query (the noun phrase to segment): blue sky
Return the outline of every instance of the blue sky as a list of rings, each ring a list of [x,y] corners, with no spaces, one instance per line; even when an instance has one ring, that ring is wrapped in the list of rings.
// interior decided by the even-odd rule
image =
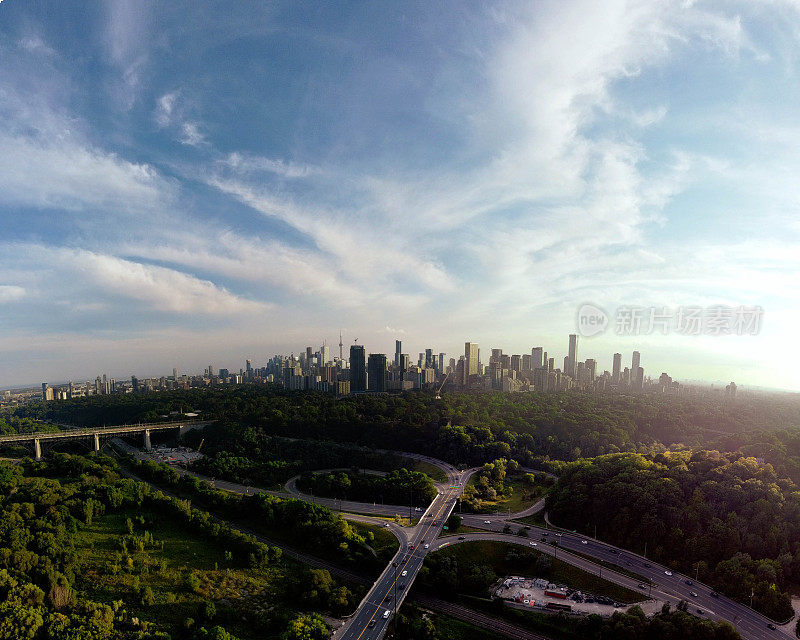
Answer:
[[[622,305],[761,305],[765,315],[759,336],[603,335],[581,341],[581,354],[610,369],[611,352],[640,348],[646,373],[800,390],[800,348],[795,327],[800,310],[799,112],[800,10],[795,2],[699,2],[365,3],[46,2],[4,0],[0,10],[0,385],[92,378],[101,371],[118,377],[200,369],[209,363],[238,369],[246,356],[259,364],[274,354],[338,341],[338,329],[375,351],[390,351],[399,337],[412,355],[428,346],[458,356],[466,339],[520,354],[539,344],[563,358],[579,304],[589,301],[610,310]]]

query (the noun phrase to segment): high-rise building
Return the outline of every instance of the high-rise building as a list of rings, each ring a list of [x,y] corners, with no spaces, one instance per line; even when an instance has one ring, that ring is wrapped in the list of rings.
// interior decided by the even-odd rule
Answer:
[[[531,352],[532,360],[532,369],[544,368],[546,365],[546,356],[543,357],[543,347],[534,347]]]
[[[596,375],[596,359],[587,359],[585,362],[587,377],[589,382],[594,382]]]
[[[425,367],[427,368],[432,367],[434,366],[433,355],[433,349],[429,348],[425,350]]]
[[[177,381],[178,377],[178,369],[177,367],[173,367],[173,380],[176,381]]]
[[[318,364],[320,368],[326,365],[330,362],[330,349],[327,344],[323,344],[320,349],[320,361]]]
[[[400,354],[400,363],[399,365],[401,372],[405,372],[409,369],[410,365],[410,359],[409,354]]]
[[[576,379],[576,377],[578,338],[577,334],[569,334],[569,365],[564,372]]]
[[[387,358],[385,354],[374,354],[369,354],[368,363],[368,387],[370,392],[385,392],[387,389],[386,373],[387,369]]]
[[[632,359],[631,372],[635,372],[640,365],[640,352],[636,351],[633,351],[632,355]]]
[[[42,400],[47,402],[48,398],[48,393],[49,387],[48,383],[44,382],[42,384]]]
[[[444,353],[439,353],[438,356],[437,368],[440,375],[443,375],[445,371],[445,360],[446,354]]]
[[[521,356],[517,354],[511,356],[510,361],[510,369],[513,371],[520,372],[522,367],[521,366]]]
[[[395,355],[394,364],[399,367],[401,363],[402,346],[402,342],[399,340],[395,340]]]
[[[470,342],[465,342],[465,370],[464,377],[468,379],[469,376],[478,374],[479,353],[478,344]]]
[[[522,371],[529,371],[533,370],[532,361],[534,360],[530,354],[522,354]]]
[[[365,349],[362,345],[352,345],[350,348],[350,388],[352,393],[357,393],[366,391],[366,383],[367,385],[366,374]]]
[[[612,379],[615,384],[619,384],[621,380],[621,353],[614,353],[613,358]]]

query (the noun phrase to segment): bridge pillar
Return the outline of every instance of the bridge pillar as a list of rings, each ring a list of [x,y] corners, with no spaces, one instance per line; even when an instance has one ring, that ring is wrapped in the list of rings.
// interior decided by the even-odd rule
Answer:
[[[144,449],[150,452],[151,448],[150,431],[151,430],[147,429],[144,432]]]
[[[40,438],[34,438],[34,443],[35,459],[36,461],[40,461],[42,459]]]
[[[99,433],[94,433],[94,451],[99,453],[100,449],[100,438]]]

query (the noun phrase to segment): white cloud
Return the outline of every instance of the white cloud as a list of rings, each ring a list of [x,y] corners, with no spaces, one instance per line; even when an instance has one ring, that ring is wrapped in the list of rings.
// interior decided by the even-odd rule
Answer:
[[[181,129],[182,133],[180,140],[183,144],[196,147],[207,144],[204,134],[200,130],[198,123],[192,122],[183,122]]]
[[[165,127],[171,124],[176,101],[178,96],[177,90],[163,95],[157,100],[157,105],[155,113],[155,119],[159,127]]]
[[[320,168],[304,164],[298,164],[282,160],[234,152],[219,162],[239,173],[268,172],[286,178],[303,178],[320,173]]]
[[[26,290],[22,287],[14,285],[0,285],[0,304],[18,301],[24,298],[27,294]]]
[[[105,292],[143,302],[157,310],[181,314],[226,315],[264,311],[267,305],[239,297],[207,280],[202,280],[191,275],[163,267],[143,264],[132,261],[86,251],[59,250],[55,257],[62,267],[81,277],[83,281]]]

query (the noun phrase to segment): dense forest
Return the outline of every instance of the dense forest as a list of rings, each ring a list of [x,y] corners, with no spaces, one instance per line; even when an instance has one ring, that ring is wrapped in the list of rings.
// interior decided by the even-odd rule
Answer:
[[[800,399],[791,394],[743,394],[732,399],[719,396],[682,396],[563,393],[559,394],[514,393],[452,393],[437,399],[431,394],[412,392],[396,395],[368,394],[338,399],[329,394],[285,391],[267,386],[244,385],[146,394],[112,395],[46,403],[36,402],[14,409],[14,416],[82,426],[171,419],[169,413],[195,410],[205,419],[220,419],[254,428],[253,437],[266,434],[361,443],[385,448],[426,452],[457,463],[480,464],[506,456],[530,465],[543,459],[569,460],[628,451],[651,453],[681,447],[738,451],[768,460],[780,476],[790,476],[800,483]],[[245,438],[240,448],[245,449],[247,431],[237,434]],[[248,453],[225,447],[240,456]]]
[[[362,466],[391,470],[397,461],[361,451],[361,460],[354,460],[352,445],[426,453],[459,465],[484,466],[469,491],[475,503],[508,493],[505,474],[519,465],[553,471],[562,475],[547,503],[554,522],[590,533],[596,524],[598,537],[642,553],[646,542],[649,556],[693,574],[738,600],[749,603],[751,590],[755,608],[778,620],[791,615],[788,592],[797,588],[800,576],[800,403],[794,395],[689,396],[503,393],[445,394],[440,400],[429,394],[363,395],[338,399],[323,393],[284,391],[262,386],[244,385],[235,387],[123,396],[101,396],[78,401],[31,403],[6,418],[9,428],[36,420],[85,425],[168,419],[171,412],[193,410],[215,423],[186,437],[196,447],[202,439],[208,457],[200,464],[207,474],[268,485],[305,472],[304,483],[327,482],[330,493],[340,491],[344,478],[320,476],[313,480],[306,472],[314,469]],[[375,494],[375,476],[357,491]],[[360,541],[348,543],[357,551]],[[351,487],[355,476],[346,475]]]
[[[616,454],[568,463],[561,467],[559,480],[548,499],[549,516],[557,524],[591,534],[596,525],[599,538],[642,553],[647,542],[649,556],[691,575],[698,573],[700,579],[741,602],[749,602],[752,590],[754,607],[774,619],[783,620],[793,615],[787,587],[800,580],[800,490],[791,480],[779,478],[772,467],[740,454],[701,450],[650,455]]]
[[[350,471],[340,471],[329,473],[319,473],[307,472],[298,479],[297,486],[300,490],[313,495],[365,502],[373,502],[389,504],[414,504],[427,506],[434,498],[437,492],[433,481],[423,473],[400,469],[392,471],[385,475],[366,474]]]
[[[162,639],[223,640],[235,638],[221,626],[230,624],[246,631],[248,637],[269,637],[290,640],[327,637],[327,629],[321,618],[298,613],[297,606],[313,606],[319,611],[336,611],[338,600],[349,598],[327,573],[283,561],[280,549],[267,546],[182,501],[152,490],[149,485],[121,477],[111,458],[52,454],[47,461],[17,465],[0,461],[0,638],[40,640]],[[187,544],[201,555],[184,565],[175,556],[186,553]]]

